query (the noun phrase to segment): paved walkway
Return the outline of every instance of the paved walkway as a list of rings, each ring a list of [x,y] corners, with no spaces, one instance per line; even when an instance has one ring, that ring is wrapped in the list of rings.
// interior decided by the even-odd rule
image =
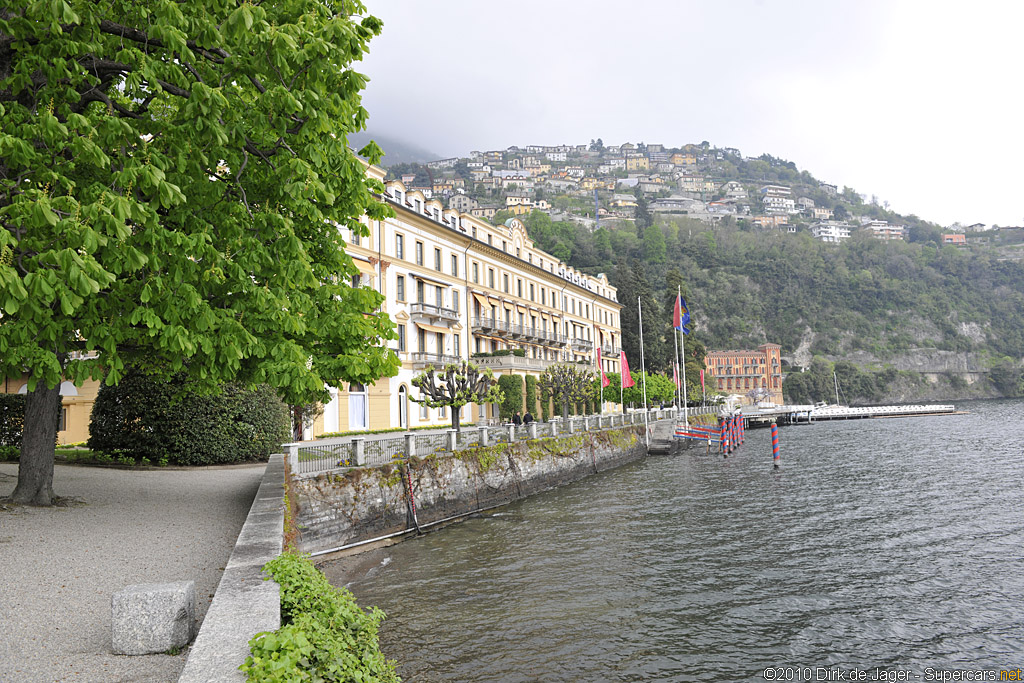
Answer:
[[[112,654],[110,596],[129,584],[196,580],[197,616],[201,623],[257,490],[265,464],[224,467],[141,471],[56,465],[54,480],[55,494],[82,501],[68,507],[36,508],[0,506],[0,683],[62,682],[177,681],[187,654],[127,657]],[[10,495],[16,482],[17,465],[0,463],[0,497]]]

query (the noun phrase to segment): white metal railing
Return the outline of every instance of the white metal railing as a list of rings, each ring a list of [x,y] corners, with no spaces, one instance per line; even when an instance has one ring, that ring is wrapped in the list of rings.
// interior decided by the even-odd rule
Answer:
[[[460,432],[450,429],[440,432],[373,435],[324,439],[313,443],[297,442],[284,445],[293,476],[309,477],[339,469],[364,466],[376,466],[407,459],[411,456],[421,457],[440,452],[449,452],[502,442],[510,442],[621,428],[627,426],[644,424],[644,410],[633,412],[560,418],[555,418],[548,422],[533,422],[528,425],[463,426]],[[648,422],[666,419],[677,419],[681,414],[674,408],[649,410]],[[517,357],[499,357],[503,360]],[[697,414],[691,409],[690,416]]]

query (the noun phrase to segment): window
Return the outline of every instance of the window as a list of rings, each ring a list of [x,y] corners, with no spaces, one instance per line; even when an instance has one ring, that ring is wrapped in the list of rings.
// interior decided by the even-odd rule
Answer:
[[[587,304],[586,307],[586,311],[585,315],[588,319],[590,317],[589,304]]]
[[[402,352],[406,351],[406,326],[402,324],[397,325],[398,339],[398,350]]]
[[[62,407],[60,412],[58,428],[58,431],[65,431],[67,428],[68,412],[68,408]]]
[[[507,241],[503,240],[502,243],[502,247],[503,251],[507,252]]]
[[[436,304],[438,308],[444,308],[444,289],[441,287],[435,287],[436,295]]]
[[[429,420],[429,409],[426,405],[421,403],[419,411],[419,416],[421,420]]]
[[[473,261],[472,266],[472,279],[474,283],[479,283],[479,278],[478,276],[479,274],[478,263]]]
[[[352,245],[359,246],[361,241],[361,238],[358,232],[354,228],[351,232],[351,239],[350,241]]]
[[[523,296],[523,283],[522,279],[517,279],[517,296],[520,298],[524,297]]]
[[[488,268],[488,286],[493,289],[495,287],[494,272],[494,268]]]
[[[460,344],[460,334],[453,334],[453,349],[454,355],[458,357],[461,355]]]
[[[453,306],[452,307],[457,314],[460,308],[459,300],[460,300],[459,292],[453,289],[452,294],[452,302]]]
[[[404,236],[401,234],[396,234],[395,239],[395,246],[396,258],[400,259],[404,259]]]
[[[509,277],[507,273],[503,275],[503,281],[504,291],[505,293],[509,293]]]
[[[535,284],[531,283],[529,285],[529,297],[531,301],[534,301],[535,290],[534,285]]]
[[[476,226],[472,226],[471,233],[472,238],[475,239],[477,238],[477,230]]]
[[[441,248],[435,248],[434,253],[434,260],[435,262],[434,266],[436,271],[441,272],[442,268],[441,261]]]
[[[453,254],[451,258],[451,272],[453,276],[457,277],[459,269],[458,268],[458,259],[457,255]]]
[[[545,288],[541,287],[540,289],[540,293],[541,301],[542,305],[546,305],[546,292]]]
[[[415,258],[416,264],[422,266],[423,264],[423,243],[417,240],[415,250]]]
[[[487,235],[487,240],[488,244],[493,246],[493,236],[490,234]]]
[[[396,300],[401,302],[405,302],[405,276],[399,274],[396,281]]]
[[[357,274],[351,277],[351,286],[354,288],[359,288],[361,285],[361,275]]]
[[[424,303],[424,284],[422,280],[417,280],[417,303]]]

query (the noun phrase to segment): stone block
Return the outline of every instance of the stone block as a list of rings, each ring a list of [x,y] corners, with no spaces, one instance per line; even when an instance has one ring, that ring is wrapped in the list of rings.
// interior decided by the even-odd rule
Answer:
[[[118,654],[139,655],[165,652],[175,648],[182,648],[193,639],[195,628],[195,585],[193,580],[172,583],[131,585],[112,595],[112,640],[114,652]]]

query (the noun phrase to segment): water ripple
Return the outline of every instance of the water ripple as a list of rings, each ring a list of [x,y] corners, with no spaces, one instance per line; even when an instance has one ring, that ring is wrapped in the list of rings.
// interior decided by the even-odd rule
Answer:
[[[387,549],[388,561],[350,586],[362,604],[378,604],[390,615],[381,630],[382,646],[407,681],[758,681],[765,666],[933,668],[1015,668],[1024,657],[1024,524],[1024,464],[1015,425],[1024,417],[1024,401],[976,402],[964,416],[829,423],[781,430],[782,471],[773,473],[767,430],[749,431],[746,445],[727,459],[694,451],[677,458],[653,458],[511,505],[499,515],[479,518]]]

